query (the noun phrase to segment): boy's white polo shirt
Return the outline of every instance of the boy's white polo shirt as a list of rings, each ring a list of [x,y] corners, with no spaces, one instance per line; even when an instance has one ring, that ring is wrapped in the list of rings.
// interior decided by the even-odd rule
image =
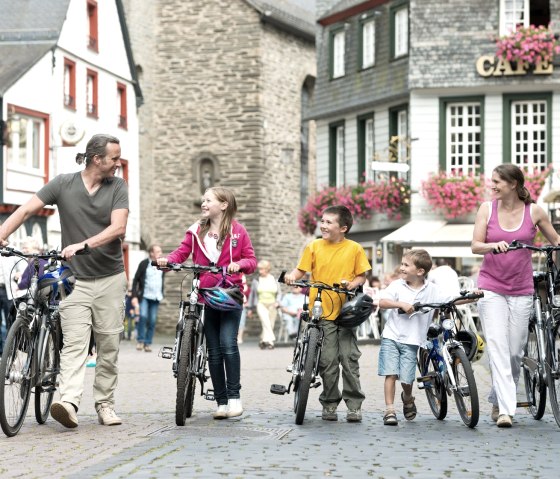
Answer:
[[[427,331],[435,311],[430,311],[426,313],[416,313],[410,316],[407,314],[399,314],[397,308],[392,308],[388,310],[388,317],[382,333],[382,337],[393,340],[400,343],[420,346],[426,343]],[[437,286],[432,283],[425,280],[423,286],[417,290],[410,287],[404,279],[397,279],[391,283],[388,287],[380,291],[380,299],[404,302],[411,304],[418,303],[439,303],[448,301],[454,298],[438,290]]]

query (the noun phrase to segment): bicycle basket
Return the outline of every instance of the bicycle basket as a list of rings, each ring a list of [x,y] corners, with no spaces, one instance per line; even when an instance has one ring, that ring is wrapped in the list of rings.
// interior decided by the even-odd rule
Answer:
[[[59,301],[64,299],[74,290],[75,279],[72,272],[68,266],[60,266],[52,271],[48,270],[38,279],[38,290],[41,296],[47,298],[52,301]]]
[[[374,308],[373,299],[367,294],[359,293],[361,294],[356,295],[354,299],[346,302],[342,307],[338,317],[335,319],[335,323],[341,327],[352,328],[358,326],[368,319]]]

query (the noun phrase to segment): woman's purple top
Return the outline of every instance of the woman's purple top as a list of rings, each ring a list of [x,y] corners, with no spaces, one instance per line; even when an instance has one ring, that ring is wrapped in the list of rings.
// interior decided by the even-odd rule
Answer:
[[[499,254],[486,253],[479,273],[478,288],[491,291],[499,294],[515,296],[529,295],[534,291],[532,269],[531,251],[522,249]],[[488,222],[485,242],[490,243],[502,241],[509,243],[515,240],[528,244],[532,244],[537,230],[532,220],[530,212],[531,204],[525,205],[522,222],[519,227],[513,230],[505,230],[500,226],[498,218],[498,203],[495,199],[491,204],[491,214]]]

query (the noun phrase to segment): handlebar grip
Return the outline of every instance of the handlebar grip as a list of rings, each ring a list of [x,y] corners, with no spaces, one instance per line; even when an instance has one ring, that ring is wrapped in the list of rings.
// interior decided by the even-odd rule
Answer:
[[[286,272],[287,271],[283,270],[280,275],[277,281],[280,283],[285,283],[284,279],[286,274]]]
[[[151,266],[158,266],[158,264],[157,259],[156,261],[152,261],[150,262]]]
[[[398,308],[398,313],[401,314],[406,314],[406,312],[400,308]]]
[[[87,255],[91,254],[91,249],[90,249],[88,244],[86,242],[83,249],[76,251],[75,255]]]
[[[484,293],[482,292],[471,292],[473,293],[469,293],[464,296],[465,299],[478,299],[484,297]]]

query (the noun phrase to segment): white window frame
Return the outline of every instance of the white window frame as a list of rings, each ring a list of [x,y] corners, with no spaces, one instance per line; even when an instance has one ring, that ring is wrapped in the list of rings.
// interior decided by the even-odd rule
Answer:
[[[511,32],[516,30],[518,26],[528,27],[530,23],[530,4],[529,0],[500,0],[500,36],[509,35]]]
[[[408,162],[408,146],[407,142],[408,136],[408,120],[407,109],[397,111],[397,134],[398,138],[397,159],[398,162]]]
[[[334,32],[333,37],[333,49],[332,53],[333,57],[333,68],[332,77],[337,78],[341,77],[345,75],[345,30]]]
[[[526,100],[512,101],[511,106],[511,159],[513,164],[526,169],[530,173],[543,170],[548,166],[547,129],[547,107],[548,109],[547,100]],[[518,107],[521,108],[525,107],[527,111],[523,112],[516,111]],[[533,121],[537,118],[537,122]]]
[[[369,181],[373,179],[372,163],[374,155],[374,118],[369,118],[365,120],[364,127],[364,144],[365,166],[365,180]]]
[[[449,175],[454,172],[458,174],[470,174],[479,175],[482,164],[482,106],[479,101],[466,102],[451,102],[446,104],[446,171]],[[478,134],[478,140],[475,139]]]
[[[340,125],[336,127],[335,139],[336,138],[336,184],[337,187],[344,186],[345,184],[345,131],[344,125]]]
[[[375,65],[375,21],[376,20],[372,19],[367,21],[362,24],[362,69],[366,69]]]
[[[44,170],[45,160],[45,142],[46,126],[43,118],[21,113],[18,113],[10,119],[9,143],[7,163],[11,169],[42,174]],[[24,150],[22,153],[22,136],[25,140]],[[22,124],[24,119],[25,125]],[[27,147],[31,144],[31,148]]]
[[[408,5],[406,5],[401,8],[397,9],[394,14],[394,57],[396,58],[407,55],[408,51],[409,26],[408,21]]]

